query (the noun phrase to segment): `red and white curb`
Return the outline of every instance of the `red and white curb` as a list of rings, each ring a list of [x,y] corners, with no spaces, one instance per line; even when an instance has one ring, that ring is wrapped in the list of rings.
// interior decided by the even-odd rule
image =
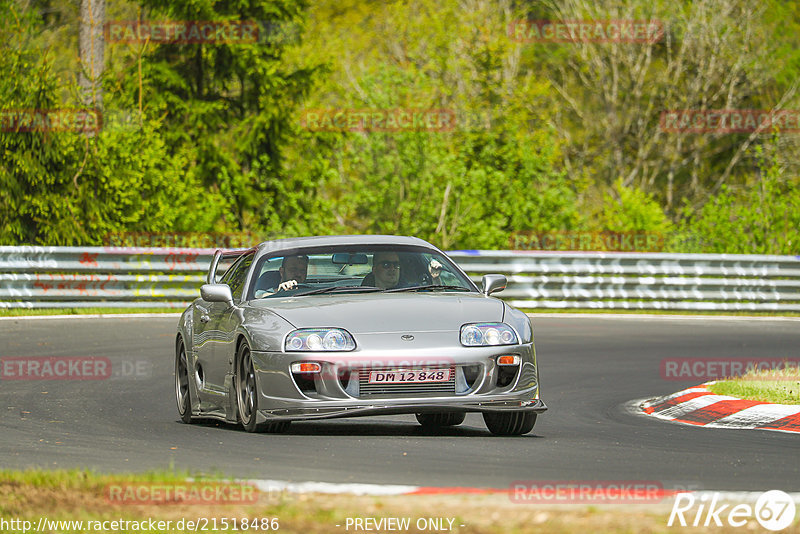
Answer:
[[[777,431],[791,433],[800,433],[800,405],[786,405],[747,400],[712,393],[707,386],[714,382],[710,382],[696,387],[689,388],[670,395],[644,401],[638,407],[645,414],[662,419],[675,422],[710,428],[754,429]]]

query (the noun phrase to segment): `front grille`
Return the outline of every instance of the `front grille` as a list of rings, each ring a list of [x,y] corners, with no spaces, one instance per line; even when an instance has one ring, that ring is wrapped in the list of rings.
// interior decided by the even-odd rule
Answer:
[[[404,369],[395,367],[363,369],[359,370],[359,397],[376,397],[380,396],[389,397],[427,397],[455,395],[455,388],[456,384],[455,375],[455,367],[451,366],[450,379],[446,382],[420,383],[376,384],[370,384],[369,381],[370,372],[377,371],[401,371]]]

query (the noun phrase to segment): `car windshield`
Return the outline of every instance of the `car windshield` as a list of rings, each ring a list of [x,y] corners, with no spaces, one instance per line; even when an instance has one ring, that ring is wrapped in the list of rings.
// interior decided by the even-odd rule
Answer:
[[[254,299],[319,294],[331,294],[376,293],[406,291],[464,292],[477,290],[475,286],[451,260],[439,252],[425,248],[399,247],[335,247],[293,250],[279,255],[266,256],[258,262],[249,294]]]

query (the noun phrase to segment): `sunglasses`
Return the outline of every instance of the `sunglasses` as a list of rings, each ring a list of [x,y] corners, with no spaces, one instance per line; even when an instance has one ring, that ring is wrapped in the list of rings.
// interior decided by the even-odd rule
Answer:
[[[400,267],[400,263],[399,261],[395,262],[389,261],[384,261],[379,263],[383,269],[391,269],[389,268],[399,269]]]

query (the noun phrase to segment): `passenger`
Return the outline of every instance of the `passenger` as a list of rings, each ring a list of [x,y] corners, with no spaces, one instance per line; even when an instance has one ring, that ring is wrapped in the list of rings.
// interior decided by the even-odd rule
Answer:
[[[373,267],[372,274],[374,278],[374,286],[383,289],[396,288],[400,281],[400,263],[398,254],[395,252],[376,252],[373,257]]]
[[[428,266],[428,270],[430,278],[431,285],[447,285],[442,280],[442,265],[439,261],[432,258]]]

